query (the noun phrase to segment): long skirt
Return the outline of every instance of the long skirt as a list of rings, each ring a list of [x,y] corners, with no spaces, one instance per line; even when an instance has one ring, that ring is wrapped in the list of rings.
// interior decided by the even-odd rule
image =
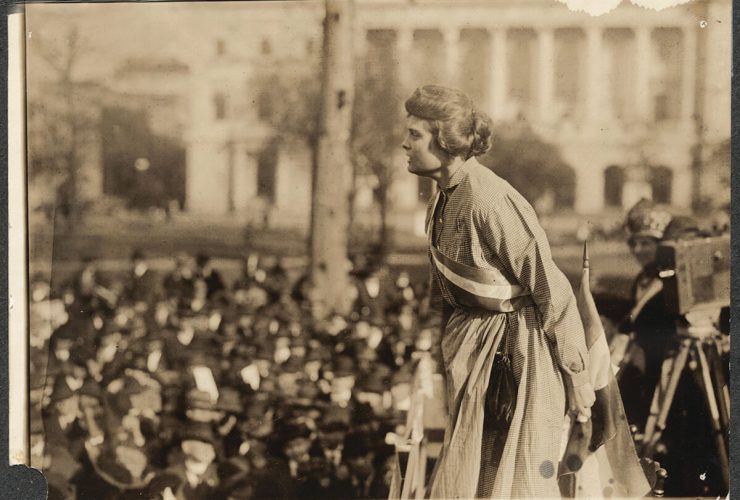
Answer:
[[[530,306],[511,313],[474,312],[456,309],[449,321],[442,339],[442,354],[446,376],[449,417],[441,453],[432,473],[429,493],[431,498],[505,498],[560,497],[557,475],[566,403],[562,377],[556,363],[554,350],[541,327],[535,308]],[[518,384],[517,400],[510,428],[498,451],[491,449],[491,443],[497,441],[494,430],[485,421],[485,400],[495,353],[505,332],[515,378]]]

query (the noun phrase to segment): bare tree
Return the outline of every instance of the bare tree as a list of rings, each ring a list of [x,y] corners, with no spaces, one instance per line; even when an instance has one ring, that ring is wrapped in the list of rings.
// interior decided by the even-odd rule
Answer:
[[[392,67],[383,68],[382,61],[368,60],[358,87],[363,91],[357,95],[355,104],[352,145],[358,174],[373,176],[376,180],[375,197],[380,213],[380,223],[378,242],[382,259],[388,254],[392,246],[392,234],[389,222],[389,215],[392,209],[390,190],[398,172],[394,152],[399,149],[402,136],[403,122],[400,104],[400,91],[397,79]]]
[[[29,68],[29,83],[28,114],[29,174],[33,176],[42,172],[52,172],[59,175],[60,184],[57,190],[57,205],[66,216],[69,229],[74,230],[81,219],[80,178],[80,150],[84,143],[83,135],[95,122],[90,112],[95,106],[94,91],[82,95],[84,89],[94,87],[93,83],[74,80],[74,72],[84,49],[77,26],[72,26],[66,34],[63,44],[54,45],[37,37],[33,40],[35,52],[45,64],[44,68]],[[34,70],[46,73],[49,69],[54,73],[53,81],[45,84],[36,84]],[[42,82],[47,79],[39,78]]]
[[[353,2],[347,0],[326,0],[326,12],[324,30],[320,125],[318,130],[317,157],[312,199],[311,276],[314,287],[314,314],[318,317],[324,317],[333,310],[340,313],[347,313],[351,305],[348,300],[349,270],[347,254],[349,197],[351,172],[350,137],[354,91],[354,71],[352,41]]]

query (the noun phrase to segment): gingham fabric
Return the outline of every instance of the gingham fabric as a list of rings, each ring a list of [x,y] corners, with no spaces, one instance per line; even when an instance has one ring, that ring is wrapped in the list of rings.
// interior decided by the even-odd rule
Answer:
[[[433,472],[429,492],[432,498],[473,498],[478,493],[490,498],[560,497],[557,474],[566,407],[564,383],[581,384],[588,380],[587,361],[588,355],[583,328],[570,284],[552,260],[548,242],[532,208],[509,184],[472,158],[464,163],[429,204],[430,242],[449,259],[469,267],[500,271],[511,284],[522,286],[531,294],[534,304],[506,313],[463,308],[432,264],[433,293],[439,293],[446,303],[437,305],[451,313],[442,337],[442,352],[447,381],[447,392],[450,415],[442,452]],[[514,417],[498,464],[482,463],[481,456],[496,460],[488,442],[483,449],[485,397],[497,344],[506,329],[518,391]],[[486,442],[493,434],[487,429]]]

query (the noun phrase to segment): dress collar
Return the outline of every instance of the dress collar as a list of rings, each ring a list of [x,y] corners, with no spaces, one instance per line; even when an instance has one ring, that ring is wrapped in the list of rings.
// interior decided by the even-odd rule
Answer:
[[[446,185],[439,184],[440,190],[445,191],[450,191],[454,189],[462,180],[466,178],[468,174],[470,169],[477,161],[476,157],[471,157],[458,167],[456,171],[452,174],[448,181]]]

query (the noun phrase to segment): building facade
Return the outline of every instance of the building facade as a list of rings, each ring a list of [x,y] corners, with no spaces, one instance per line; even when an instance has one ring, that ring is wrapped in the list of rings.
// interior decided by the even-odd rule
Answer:
[[[731,4],[730,0],[697,0],[656,12],[624,1],[608,14],[593,17],[553,0],[356,0],[353,46],[358,65],[387,63],[404,96],[421,84],[438,83],[458,87],[471,94],[500,130],[524,123],[544,140],[557,146],[575,175],[574,211],[583,215],[621,210],[643,196],[684,208],[712,195],[721,184],[711,179],[706,164],[727,165],[717,156],[730,134]],[[194,214],[240,216],[307,228],[310,213],[311,153],[304,140],[288,134],[263,105],[265,75],[278,74],[293,93],[310,95],[319,78],[324,9],[321,1],[300,2],[202,2],[130,5],[63,6],[69,20],[95,19],[96,30],[86,33],[92,43],[109,55],[84,68],[90,78],[105,72],[115,92],[150,107],[153,129],[181,141],[186,151],[184,209]],[[432,186],[406,173],[401,147],[391,196],[394,217],[419,222]],[[357,179],[359,212],[373,207],[372,180]],[[60,14],[60,6],[33,6],[29,13],[45,11]]]
[[[460,2],[359,1],[357,5],[354,50],[359,62],[369,50],[385,50],[388,61],[396,64],[401,87],[406,95],[422,83],[438,83],[461,88],[472,95],[498,126],[525,120],[544,140],[556,144],[576,173],[575,212],[586,214],[626,207],[645,196],[680,207],[690,207],[697,193],[694,185],[700,176],[701,155],[729,136],[730,3],[726,1],[695,2],[657,12],[625,3],[608,14],[595,17],[569,10],[565,5],[550,0],[502,1]],[[199,71],[199,88],[191,96],[193,130],[207,128],[212,138],[209,148],[191,135],[188,160],[190,209],[221,212],[229,207],[214,193],[227,193],[229,180],[240,179],[237,189],[246,193],[244,204],[257,194],[257,167],[237,166],[238,174],[223,174],[230,171],[229,156],[220,145],[239,126],[253,129],[257,137],[270,132],[257,127],[256,111],[243,110],[231,127],[220,127],[201,118],[218,115],[218,93],[229,88],[228,78],[212,68]],[[297,41],[292,48],[303,51],[320,43],[321,6],[316,4],[273,7],[280,10],[279,22],[271,9],[256,10],[248,23],[263,28],[265,35],[252,50],[264,55],[271,43],[284,49],[291,45],[268,38],[298,24],[302,29],[289,31]],[[309,205],[307,167],[292,161],[277,162],[275,189],[287,193],[293,206],[298,202],[306,211]],[[393,190],[394,209],[408,212],[419,211],[429,190],[411,175],[398,175]],[[261,69],[245,61],[222,66],[225,75],[242,75],[242,87],[250,79],[243,73]],[[259,157],[259,139],[251,151],[247,145],[236,153],[237,164]],[[271,195],[270,202],[280,209],[281,196]],[[196,172],[207,170],[209,183]],[[398,169],[406,168],[399,153]]]

